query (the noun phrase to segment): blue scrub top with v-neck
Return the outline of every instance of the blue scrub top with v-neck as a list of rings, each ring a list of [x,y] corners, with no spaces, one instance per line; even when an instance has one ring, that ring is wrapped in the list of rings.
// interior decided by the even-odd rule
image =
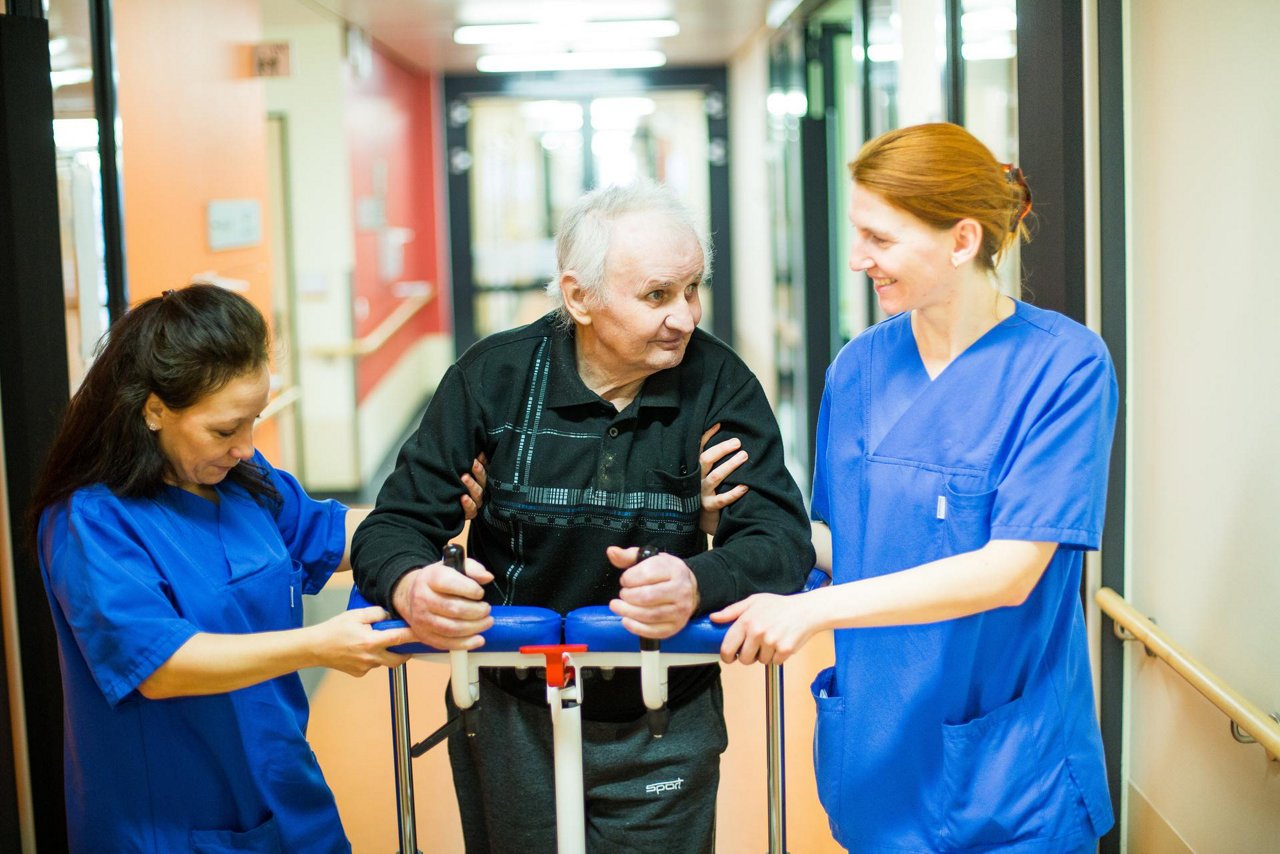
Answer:
[[[1090,674],[1080,590],[1084,551],[1100,546],[1109,455],[1117,407],[1117,385],[1109,356],[1099,336],[1061,315],[1017,302],[1014,314],[996,325],[931,380],[921,359],[907,312],[871,327],[844,348],[828,371],[816,442],[813,516],[831,527],[835,584],[882,575],[980,548],[992,538],[1059,543],[1040,581],[1023,604],[927,625],[839,630],[835,633],[836,663],[813,683],[819,713],[814,746],[820,796],[838,842],[857,852],[972,851],[1055,852],[1081,848],[1107,831],[1113,822]]]
[[[291,475],[274,470],[260,454],[252,460],[270,479],[283,499],[278,509],[262,504],[233,483],[217,485],[217,503],[169,486],[154,498],[120,498],[101,485],[86,487],[44,513],[41,525],[41,567],[58,637],[64,693],[66,787],[69,843],[72,851],[329,852],[350,850],[330,791],[305,737],[309,706],[296,672],[229,693],[148,701],[137,687],[195,633],[248,633],[299,628],[302,623],[302,594],[318,592],[340,561],[345,547],[345,506],[310,499]]]

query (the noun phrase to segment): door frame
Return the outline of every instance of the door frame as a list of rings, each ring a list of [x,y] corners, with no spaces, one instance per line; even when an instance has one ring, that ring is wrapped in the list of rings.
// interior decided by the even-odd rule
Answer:
[[[709,166],[710,229],[716,247],[712,281],[721,283],[714,292],[711,333],[733,345],[733,286],[729,165],[730,156],[727,75],[725,66],[588,73],[545,73],[445,76],[443,102],[445,135],[442,168],[447,178],[446,187],[450,229],[449,240],[452,275],[452,307],[456,355],[460,355],[477,340],[474,305],[476,290],[473,271],[468,136],[470,98],[482,96],[505,96],[575,100],[607,95],[633,95],[659,89],[700,89],[719,96],[717,104],[708,110],[708,139],[725,153],[722,157],[712,157]]]

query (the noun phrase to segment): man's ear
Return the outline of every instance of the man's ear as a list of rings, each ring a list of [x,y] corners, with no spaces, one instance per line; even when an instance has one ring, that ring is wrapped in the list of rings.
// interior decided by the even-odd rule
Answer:
[[[952,254],[953,266],[959,266],[965,262],[974,259],[981,249],[983,234],[982,226],[975,220],[970,218],[964,218],[951,227],[953,243]]]
[[[559,281],[560,290],[565,308],[576,324],[581,325],[589,325],[591,321],[590,309],[592,301],[589,293],[579,280],[575,272],[570,270],[561,273]]]

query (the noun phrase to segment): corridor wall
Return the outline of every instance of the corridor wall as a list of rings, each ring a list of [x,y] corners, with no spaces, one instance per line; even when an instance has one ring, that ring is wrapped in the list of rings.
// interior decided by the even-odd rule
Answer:
[[[258,0],[230,0],[213,4],[193,0],[134,0],[114,5],[126,254],[131,305],[197,279],[218,278],[233,284],[267,316],[271,315],[270,248],[265,238],[252,245],[221,250],[209,248],[206,207],[211,200],[228,200],[255,203],[262,216],[262,234],[267,234],[267,178],[265,152],[265,98],[262,80],[252,77],[249,46],[263,38]],[[257,446],[273,460],[279,450],[274,424],[267,421],[255,435]]]
[[[1277,473],[1280,469],[1280,404],[1274,374],[1280,355],[1274,320],[1280,315],[1273,246],[1280,226],[1280,173],[1275,168],[1274,141],[1280,134],[1280,104],[1273,93],[1280,66],[1273,35],[1280,30],[1280,8],[1275,3],[1228,0],[1210,6],[1134,0],[1129,4],[1128,180],[1130,345],[1128,599],[1227,683],[1268,712],[1280,710],[1280,629],[1273,615],[1280,593]],[[1128,851],[1270,852],[1280,837],[1280,762],[1269,762],[1261,748],[1236,744],[1223,715],[1163,664],[1129,645],[1127,727]]]

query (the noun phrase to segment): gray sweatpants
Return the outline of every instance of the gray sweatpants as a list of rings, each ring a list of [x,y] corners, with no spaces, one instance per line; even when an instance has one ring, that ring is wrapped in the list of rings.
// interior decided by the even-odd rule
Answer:
[[[707,691],[673,712],[664,738],[652,738],[643,718],[631,724],[583,721],[583,760],[587,851],[596,854],[710,854],[714,849],[715,809],[720,757],[728,743],[723,714],[723,692],[718,678]],[[549,708],[521,701],[483,681],[476,736],[457,733],[447,740],[467,854],[556,854],[556,828],[553,750]],[[450,717],[458,713],[446,691],[446,703]],[[587,689],[602,690],[605,684],[592,679]]]

